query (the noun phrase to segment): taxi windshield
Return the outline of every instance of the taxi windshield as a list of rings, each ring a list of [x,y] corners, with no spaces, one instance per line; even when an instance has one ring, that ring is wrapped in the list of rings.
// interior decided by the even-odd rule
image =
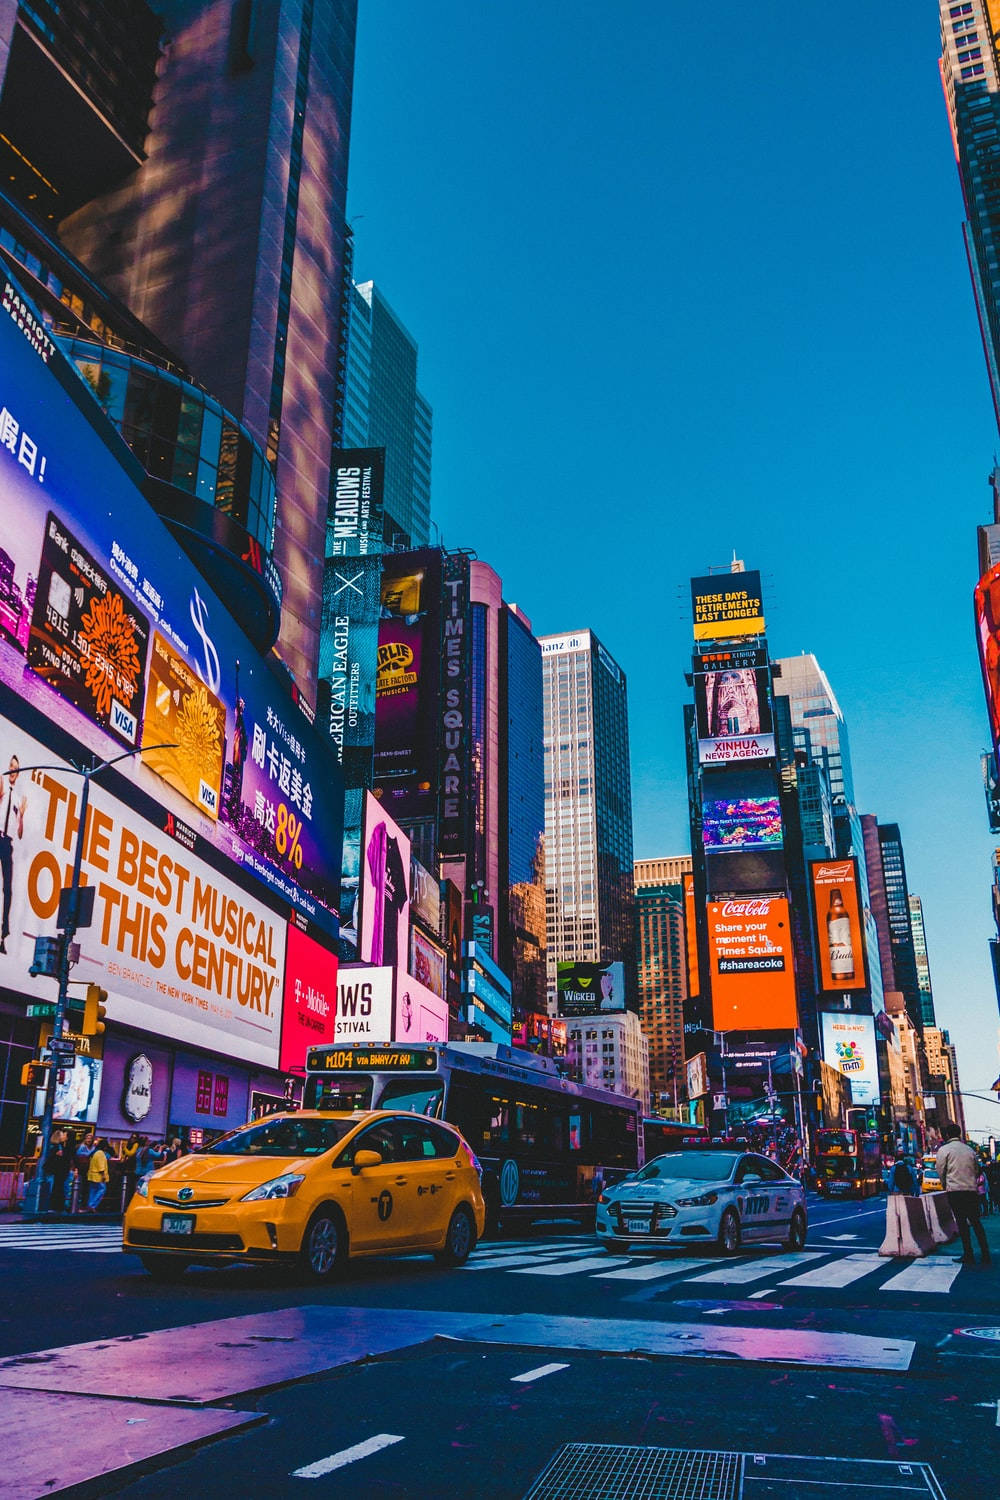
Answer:
[[[299,1157],[320,1155],[336,1146],[357,1124],[357,1120],[307,1119],[285,1117],[256,1122],[222,1138],[206,1148],[206,1154],[277,1157]]]
[[[644,1181],[659,1178],[675,1178],[702,1181],[722,1181],[728,1179],[739,1157],[738,1153],[719,1151],[702,1151],[694,1150],[661,1155],[645,1165],[637,1174],[637,1179]]]

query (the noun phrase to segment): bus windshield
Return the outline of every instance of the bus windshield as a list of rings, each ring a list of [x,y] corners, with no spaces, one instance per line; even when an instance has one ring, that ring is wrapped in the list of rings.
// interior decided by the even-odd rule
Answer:
[[[438,1078],[419,1077],[415,1078],[398,1077],[389,1079],[385,1084],[379,1099],[378,1107],[414,1113],[433,1118],[440,1117],[444,1092],[442,1081]]]
[[[856,1132],[832,1129],[819,1129],[816,1134],[816,1147],[818,1155],[856,1155],[858,1150],[858,1141]]]

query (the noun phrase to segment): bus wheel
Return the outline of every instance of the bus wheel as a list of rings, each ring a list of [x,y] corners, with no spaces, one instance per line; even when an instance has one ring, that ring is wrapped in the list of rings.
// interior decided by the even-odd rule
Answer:
[[[739,1250],[741,1242],[741,1234],[739,1218],[734,1208],[727,1208],[724,1213],[721,1220],[717,1239],[718,1247],[723,1254],[734,1254]]]

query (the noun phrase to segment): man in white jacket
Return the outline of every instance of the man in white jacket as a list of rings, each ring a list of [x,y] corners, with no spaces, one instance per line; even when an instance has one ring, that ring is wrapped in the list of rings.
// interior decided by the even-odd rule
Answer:
[[[937,1152],[936,1164],[942,1187],[947,1193],[958,1227],[963,1247],[962,1263],[968,1265],[975,1264],[971,1243],[970,1228],[974,1231],[980,1248],[982,1265],[991,1264],[990,1251],[981,1220],[978,1188],[979,1162],[974,1150],[961,1139],[961,1133],[957,1124],[949,1123],[943,1127],[944,1142]]]

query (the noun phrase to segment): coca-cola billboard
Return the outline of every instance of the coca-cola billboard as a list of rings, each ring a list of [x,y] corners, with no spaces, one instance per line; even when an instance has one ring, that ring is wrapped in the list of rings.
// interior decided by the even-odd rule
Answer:
[[[782,897],[752,897],[707,903],[708,940],[713,1002],[713,1026],[716,1031],[792,1029],[798,1025],[788,901]]]
[[[824,992],[865,991],[868,987],[864,928],[862,923],[858,865],[854,858],[840,860],[814,861],[810,866],[816,933],[818,987]]]

